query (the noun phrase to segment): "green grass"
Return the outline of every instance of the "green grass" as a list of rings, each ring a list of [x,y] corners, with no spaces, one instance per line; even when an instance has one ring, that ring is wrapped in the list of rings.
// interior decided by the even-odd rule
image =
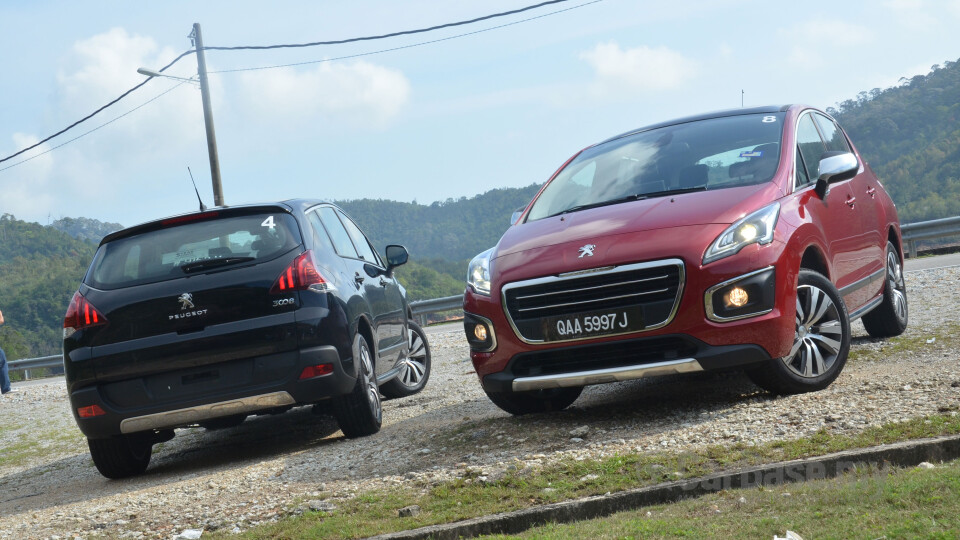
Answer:
[[[253,529],[243,534],[243,538],[353,538],[414,528],[525,508],[530,506],[652,485],[668,480],[696,477],[714,472],[785,460],[817,456],[839,451],[940,435],[960,433],[960,415],[944,414],[871,428],[855,435],[839,435],[824,431],[802,439],[755,445],[739,443],[729,446],[716,445],[681,453],[644,454],[630,453],[600,460],[568,460],[533,471],[515,470],[498,479],[483,483],[474,472],[454,481],[431,485],[427,483],[365,492],[350,500],[335,502],[339,508],[332,513],[310,512]],[[397,509],[413,504],[419,505],[423,511],[417,517],[397,518]],[[225,537],[225,533],[214,533],[213,538]]]
[[[955,350],[960,347],[960,324],[952,323],[941,326],[934,331],[926,331],[920,336],[912,336],[904,335],[880,341],[881,345],[878,349],[869,349],[861,347],[851,347],[848,357],[848,361],[855,362],[878,360],[891,356],[901,356],[918,353],[926,349],[931,350]],[[931,338],[935,338],[934,343],[926,343]]]
[[[806,538],[960,538],[960,460],[931,469],[860,469],[834,479],[783,485],[770,488],[723,491],[695,499],[616,514],[606,518],[564,525],[548,525],[532,529],[514,538],[580,539],[585,538],[771,538],[785,535],[789,529]]]
[[[20,466],[32,460],[39,460],[49,455],[62,452],[63,449],[85,448],[85,439],[77,428],[56,430],[35,427],[25,430],[20,426],[6,426],[0,428],[0,468],[11,466]]]

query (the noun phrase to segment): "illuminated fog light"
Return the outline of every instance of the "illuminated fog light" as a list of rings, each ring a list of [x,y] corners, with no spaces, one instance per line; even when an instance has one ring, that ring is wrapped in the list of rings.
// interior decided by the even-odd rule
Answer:
[[[480,341],[486,341],[488,338],[488,333],[485,325],[481,324],[477,324],[474,328],[474,336]]]
[[[739,287],[734,287],[726,296],[727,307],[734,307],[738,308],[746,305],[749,299],[748,293],[743,289]]]
[[[749,224],[744,224],[740,229],[740,234],[742,241],[747,242],[751,241],[757,237],[758,231],[755,225]]]

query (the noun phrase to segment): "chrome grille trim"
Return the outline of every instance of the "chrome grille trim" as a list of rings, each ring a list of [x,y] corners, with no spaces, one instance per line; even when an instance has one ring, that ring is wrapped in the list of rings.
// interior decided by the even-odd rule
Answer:
[[[549,344],[585,341],[598,338],[640,333],[658,329],[670,324],[676,315],[683,293],[685,282],[685,267],[682,259],[672,258],[655,261],[615,266],[610,266],[530,279],[505,284],[501,289],[501,305],[507,320],[518,339],[527,344]],[[647,326],[643,330],[587,337],[550,341],[526,338],[519,330],[509,309],[507,293],[512,290],[519,288],[568,281],[639,270],[653,269],[663,267],[676,267],[678,274],[678,281],[676,294],[673,305],[667,318],[660,322]],[[555,294],[602,288],[612,285],[620,285],[629,284],[637,280],[632,280],[627,282],[560,291]],[[547,295],[527,295],[522,298],[531,298]],[[670,278],[668,274],[655,279]],[[522,309],[518,307],[518,311],[530,311],[530,309]],[[655,278],[646,278],[638,281],[653,280]],[[651,290],[649,294],[656,292]],[[587,301],[577,303],[587,303]],[[545,309],[541,307],[535,309]]]
[[[558,307],[563,307],[572,305],[585,304],[600,302],[607,300],[613,300],[659,293],[667,292],[670,288],[665,288],[651,291],[646,291],[623,295],[612,296],[590,300],[579,301],[581,302],[544,305],[538,308],[518,308],[517,311],[532,311],[538,309],[548,309]],[[518,297],[517,300],[524,298],[530,298],[542,295],[535,295],[526,297]],[[574,292],[572,291],[560,291],[557,293]],[[578,289],[577,291],[591,290],[589,289]],[[626,281],[624,284],[630,283]],[[605,285],[605,287],[610,285]]]
[[[516,300],[520,300],[574,292],[579,292],[609,287],[660,280],[669,278],[669,275],[663,275],[650,278],[622,282],[613,284],[601,285],[596,287],[592,287],[575,289],[569,289],[562,291],[549,292],[540,294],[521,296],[516,297]],[[590,275],[588,274],[580,274],[583,275]]]

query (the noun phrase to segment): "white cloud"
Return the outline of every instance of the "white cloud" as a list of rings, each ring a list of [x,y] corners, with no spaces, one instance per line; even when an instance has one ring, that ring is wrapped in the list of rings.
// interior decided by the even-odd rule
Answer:
[[[56,191],[50,189],[50,175],[53,164],[53,158],[51,153],[42,154],[49,149],[49,144],[45,143],[1,165],[0,169],[18,162],[28,160],[7,173],[15,171],[20,181],[12,182],[5,182],[0,194],[0,208],[5,213],[11,213],[21,219],[25,216],[34,216],[43,215],[50,206]],[[39,138],[33,135],[15,132],[12,136],[15,152],[33,145],[39,142]]]
[[[927,32],[931,28],[939,25],[939,21],[937,16],[931,14],[927,8],[928,4],[923,0],[889,0],[883,3],[884,7],[894,12],[897,21],[903,26],[912,31],[919,32]],[[951,9],[954,6],[947,4],[947,10]],[[938,5],[936,10],[943,6]]]
[[[615,42],[599,43],[591,49],[581,53],[579,57],[587,62],[594,70],[596,77],[594,89],[599,93],[608,95],[639,91],[660,91],[678,88],[696,75],[696,63],[676,51],[663,46],[654,48],[646,46],[625,49]]]
[[[260,121],[285,125],[301,126],[307,124],[336,122],[338,126],[356,129],[383,129],[397,116],[410,101],[411,87],[407,78],[400,71],[363,61],[349,63],[324,63],[312,69],[302,70],[287,68],[265,71],[246,72],[241,76],[243,108],[257,115]]]
[[[865,27],[858,25],[836,20],[810,20],[778,31],[781,41],[788,44],[797,44],[792,47],[789,57],[791,63],[806,69],[813,69],[821,67],[830,59],[836,58],[846,49],[870,43],[874,39],[871,31]]]

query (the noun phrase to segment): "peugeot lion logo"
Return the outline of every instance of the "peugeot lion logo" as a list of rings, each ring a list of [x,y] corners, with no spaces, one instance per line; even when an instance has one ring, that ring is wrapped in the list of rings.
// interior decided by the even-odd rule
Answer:
[[[191,309],[195,308],[192,299],[192,294],[188,293],[184,293],[179,296],[178,300],[181,306],[181,310]]]
[[[578,258],[581,258],[594,255],[594,250],[597,246],[593,244],[588,244],[579,248],[579,254]]]

